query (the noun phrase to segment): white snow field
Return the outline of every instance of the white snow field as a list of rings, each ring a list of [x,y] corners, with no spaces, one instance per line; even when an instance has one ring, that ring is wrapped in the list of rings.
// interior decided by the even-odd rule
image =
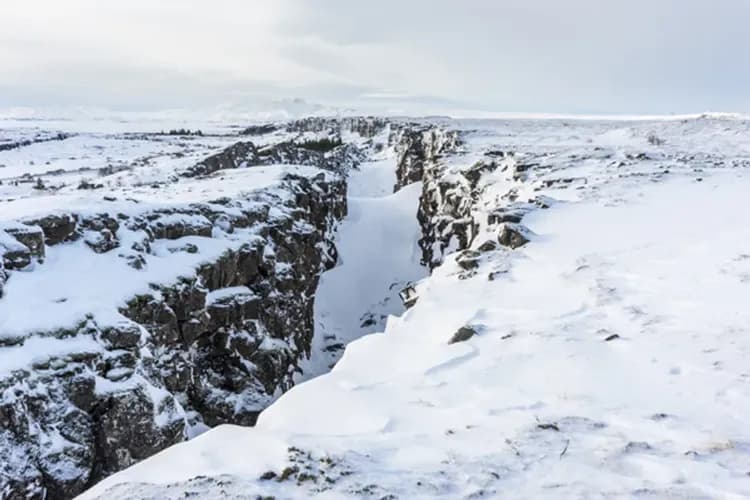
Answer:
[[[493,149],[511,150],[539,161],[524,180],[513,174],[518,158],[483,178],[483,193],[473,204],[478,221],[509,200],[504,195],[512,191],[520,199],[543,195],[550,209],[535,209],[523,218],[532,241],[518,249],[492,248],[480,254],[477,267],[467,274],[452,254],[417,285],[419,300],[400,317],[389,316],[383,331],[352,341],[332,371],[294,387],[260,415],[256,428],[220,426],[188,442],[170,448],[97,484],[80,499],[273,498],[749,498],[750,492],[750,225],[747,221],[750,186],[748,122],[735,118],[701,119],[651,122],[481,121],[448,124],[466,131],[463,152],[448,160],[446,179]],[[392,183],[386,157],[352,175],[351,213],[339,228],[341,263],[321,280],[316,313],[319,331],[349,342],[359,330],[362,312],[381,299],[387,283],[420,278],[413,253],[416,227],[412,218],[417,210],[418,183],[390,196],[384,188]],[[472,248],[497,237],[497,227],[483,224]],[[459,328],[469,325],[477,334],[462,342],[448,343]],[[315,366],[320,373],[328,359],[322,355]],[[378,305],[377,314],[395,312]]]
[[[426,276],[427,272],[421,265],[418,245],[419,229],[416,217],[416,209],[421,186],[417,183],[392,193],[396,178],[392,157],[365,163],[349,176],[348,199],[348,214],[338,227],[336,243],[339,253],[339,261],[337,267],[323,274],[316,293],[315,310],[316,331],[312,356],[303,366],[303,380],[325,373],[340,356],[345,345],[367,333],[382,331],[388,315],[401,313],[404,309],[398,294],[408,283]]]

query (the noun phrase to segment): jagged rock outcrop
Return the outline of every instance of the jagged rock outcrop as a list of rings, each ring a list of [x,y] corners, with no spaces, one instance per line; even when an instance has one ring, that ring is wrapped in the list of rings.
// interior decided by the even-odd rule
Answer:
[[[41,227],[44,234],[46,245],[53,245],[77,239],[81,235],[76,233],[77,225],[77,220],[72,214],[53,214],[41,218],[24,220],[23,222],[29,225]]]
[[[29,226],[18,223],[13,224],[3,224],[0,228],[0,297],[2,297],[3,284],[7,278],[7,271],[23,269],[30,265],[34,260],[42,262],[45,256],[44,237],[41,228],[37,226]]]
[[[27,139],[5,140],[0,136],[0,151],[6,151],[20,148],[43,142],[52,141],[61,141],[71,137],[75,134],[59,132],[41,132],[32,137]]]
[[[498,240],[501,245],[514,249],[523,246],[529,242],[532,236],[531,231],[523,225],[514,223],[504,223],[498,236]]]
[[[260,411],[293,383],[292,377],[302,358],[309,354],[313,333],[313,300],[320,273],[336,263],[333,226],[346,212],[346,184],[343,176],[322,173],[314,177],[287,174],[277,189],[251,193],[249,200],[223,199],[137,213],[57,214],[31,220],[0,231],[3,258],[0,268],[0,291],[8,273],[44,258],[45,245],[84,244],[94,253],[110,253],[113,258],[122,258],[138,272],[147,272],[147,258],[156,246],[169,248],[169,252],[199,252],[190,238],[214,238],[222,234],[231,234],[234,242],[216,259],[210,260],[172,284],[152,285],[150,292],[133,297],[120,309],[121,319],[101,321],[96,315],[82,318],[77,326],[50,331],[31,332],[22,337],[0,337],[0,349],[37,352],[32,363],[22,367],[0,367],[0,496],[5,499],[67,499],[103,478],[190,436],[204,427],[228,422],[252,425]],[[233,160],[226,157],[209,165],[231,165]]]
[[[338,118],[308,117],[291,122],[286,127],[287,131],[302,133],[308,132],[323,133],[332,136],[340,135],[341,132],[350,132],[365,138],[373,138],[391,125],[390,121],[381,117],[350,117]]]
[[[460,145],[460,138],[457,132],[445,130],[436,126],[403,126],[393,137],[397,154],[397,177],[396,190],[414,182],[423,182],[417,216],[422,232],[419,244],[422,251],[422,263],[432,268],[442,262],[442,256],[451,251],[464,249],[470,246],[477,232],[477,224],[471,216],[479,180],[483,172],[496,170],[497,164],[493,161],[481,162],[459,175],[446,175],[447,166],[444,162],[445,157],[456,152]]]
[[[458,133],[434,126],[403,127],[395,135],[397,158],[397,189],[414,182],[422,181],[422,188],[417,215],[422,234],[419,243],[422,253],[422,263],[432,269],[441,264],[445,255],[459,251],[456,262],[463,271],[471,271],[479,265],[479,253],[488,249],[470,250],[482,227],[502,224],[497,233],[498,243],[506,247],[517,248],[529,241],[531,234],[520,223],[525,213],[535,208],[545,208],[555,202],[544,196],[537,196],[525,202],[518,199],[518,187],[527,181],[528,173],[541,165],[533,159],[519,158],[512,152],[489,150],[478,160],[467,165],[460,159],[452,164],[449,157],[461,154],[461,142]],[[476,206],[486,188],[499,180],[507,184],[506,189],[490,208]]]
[[[248,126],[240,132],[240,135],[262,135],[272,133],[278,130],[279,126],[273,123],[267,123],[269,124],[264,124]]]
[[[406,185],[423,180],[425,176],[425,168],[439,160],[443,154],[454,151],[460,143],[457,131],[448,131],[436,126],[429,125],[405,124],[395,129],[391,142],[395,144],[395,149],[397,156],[397,182],[394,188],[394,192]]]
[[[239,168],[245,166],[249,166],[255,162],[257,157],[257,150],[255,145],[251,142],[237,142],[237,143],[216,154],[210,156],[189,169],[182,174],[187,177],[208,175],[219,170]]]
[[[329,150],[314,149],[304,142],[286,141],[257,148],[252,142],[239,142],[187,169],[182,175],[186,177],[206,176],[218,171],[223,170],[265,165],[285,164],[296,165],[307,165],[341,173],[357,165],[364,159],[365,155],[357,146],[349,143],[339,145]]]

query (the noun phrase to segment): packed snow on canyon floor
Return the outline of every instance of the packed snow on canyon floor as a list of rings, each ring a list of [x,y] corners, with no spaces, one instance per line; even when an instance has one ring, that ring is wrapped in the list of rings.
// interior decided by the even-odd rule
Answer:
[[[593,124],[577,129],[567,123],[465,122],[466,155],[451,160],[457,170],[497,147],[532,152],[540,162],[525,184],[500,168],[486,178],[482,198],[474,202],[480,220],[509,192],[546,196],[548,209],[531,210],[523,219],[530,242],[517,249],[483,244],[497,228],[483,227],[473,246],[478,256],[469,272],[451,255],[415,288],[420,299],[400,317],[390,316],[384,330],[351,342],[331,372],[296,386],[260,415],[256,428],[222,426],[161,453],[103,481],[80,498],[252,498],[257,495],[281,498],[469,498],[488,497],[511,498],[747,498],[750,494],[750,431],[745,420],[750,411],[750,309],[750,229],[746,217],[750,179],[747,123],[697,121],[693,123]],[[371,251],[369,263],[350,261],[369,254],[355,247],[378,245],[365,240],[342,247],[342,262],[320,285],[340,281],[336,299],[356,298],[371,280],[391,279],[387,240]],[[341,237],[364,238],[369,230],[388,238],[386,230],[365,225],[396,222],[404,198],[417,205],[412,186],[395,195],[365,192],[349,222],[359,229],[341,227]],[[329,317],[327,326],[352,328],[360,317],[328,297],[319,306]]]
[[[315,310],[316,330],[312,357],[303,364],[301,381],[327,372],[340,355],[345,345],[366,334],[383,330],[389,315],[404,312],[399,292],[411,282],[423,278],[428,272],[421,265],[418,245],[419,226],[415,215],[421,186],[417,183],[392,193],[396,180],[393,157],[388,156],[364,164],[350,175],[348,185],[348,214],[338,228],[336,242],[339,255],[337,267],[323,274],[316,293]]]

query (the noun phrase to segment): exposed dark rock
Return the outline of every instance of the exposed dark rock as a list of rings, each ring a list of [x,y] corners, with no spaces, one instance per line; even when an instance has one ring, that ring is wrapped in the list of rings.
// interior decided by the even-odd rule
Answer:
[[[77,224],[77,219],[70,214],[57,214],[43,217],[39,219],[26,220],[25,223],[31,226],[40,226],[44,234],[46,244],[52,246],[63,242],[75,240],[79,237],[76,232]]]
[[[6,270],[5,272],[5,267],[3,259],[0,258],[0,298],[2,298],[4,293],[4,288],[7,281],[8,276]]]
[[[415,305],[418,299],[418,295],[416,289],[413,285],[409,285],[400,291],[399,294],[403,304],[407,309]]]
[[[91,231],[86,233],[84,236],[85,243],[96,253],[104,253],[119,247],[119,242],[114,233],[107,229],[103,229],[99,232],[95,232]]]
[[[73,136],[74,134],[58,132],[51,135],[45,133],[41,133],[30,139],[25,139],[16,141],[0,142],[0,151],[5,151],[24,147],[43,142],[54,141],[61,141]]]
[[[451,344],[467,341],[478,333],[477,329],[469,324],[458,329],[451,338],[448,343]]]
[[[498,236],[498,242],[502,245],[514,249],[523,246],[529,242],[531,237],[531,233],[529,229],[519,224],[507,223],[503,225],[503,226]]]
[[[0,252],[4,268],[10,270],[14,270],[23,269],[32,263],[32,255],[29,249],[24,245],[18,243],[8,247],[0,247]]]
[[[513,179],[519,181],[526,180],[526,173],[530,170],[534,168],[539,167],[539,163],[535,163],[517,162],[513,168]]]
[[[106,347],[110,349],[131,349],[137,346],[141,338],[141,327],[135,323],[124,322],[117,325],[104,328],[101,331],[101,338],[104,342]]]
[[[494,161],[479,161],[469,168],[461,172],[464,177],[468,180],[472,188],[476,188],[478,186],[479,182],[483,175],[494,171],[498,168],[498,164]]]
[[[123,469],[142,459],[146,458],[167,447],[184,439],[184,420],[179,416],[175,400],[168,396],[157,403],[140,387],[132,390],[112,394],[98,404],[94,414],[96,432],[95,437],[97,452],[97,460],[94,466],[94,475],[102,477]]]
[[[408,125],[399,129],[394,139],[397,156],[397,182],[394,188],[394,192],[406,185],[423,180],[426,165],[437,161],[443,154],[456,148],[459,143],[458,135],[454,132],[448,132],[440,128],[432,126],[424,126]]]
[[[502,208],[489,213],[487,222],[491,225],[509,222],[512,223],[521,223],[523,216],[523,212],[516,210]]]
[[[260,125],[248,126],[240,132],[240,135],[262,135],[274,132],[280,128],[275,124],[264,124]]]
[[[541,430],[551,430],[556,432],[560,432],[560,430],[559,426],[555,423],[537,423],[537,428]]]
[[[337,118],[309,117],[294,121],[288,124],[286,128],[288,132],[316,132],[314,133],[326,132],[330,135],[340,135],[341,132],[346,131],[355,133],[365,138],[372,138],[384,130],[390,124],[386,119],[379,117],[351,117]]]
[[[290,141],[273,144],[258,148],[252,142],[239,142],[204,160],[200,163],[186,170],[182,175],[186,177],[206,176],[221,170],[280,164],[303,165],[308,165],[340,173],[356,166],[364,159],[364,153],[355,145],[347,143],[342,145],[340,140],[330,139],[319,139],[314,141],[304,140],[300,142]]]
[[[256,159],[256,146],[251,142],[239,142],[222,151],[205,159],[201,162],[187,170],[183,175],[187,177],[204,176],[215,172],[219,170],[239,168],[244,164],[247,165]]]
[[[491,240],[487,240],[478,247],[478,251],[483,252],[489,252],[493,251],[497,249],[497,244],[495,241]]]
[[[0,405],[0,449],[12,453],[13,461],[0,461],[0,489],[7,498],[70,499],[98,480],[185,438],[187,426],[200,422],[210,426],[226,423],[253,425],[258,415],[281,391],[289,390],[299,363],[310,352],[313,333],[313,300],[321,271],[334,265],[333,226],[346,212],[346,182],[334,173],[312,178],[289,176],[283,180],[284,198],[272,193],[255,196],[252,208],[231,211],[232,219],[223,219],[216,209],[202,204],[128,217],[115,214],[50,216],[33,221],[51,245],[82,237],[94,251],[104,250],[97,239],[127,231],[144,237],[131,248],[118,249],[133,267],[145,267],[152,242],[189,236],[212,237],[214,227],[256,227],[246,243],[203,265],[196,273],[131,299],[120,311],[129,321],[99,326],[94,319],[83,319],[78,329],[39,333],[60,338],[84,337],[95,340],[98,349],[35,361],[28,369],[0,379],[0,392],[13,391],[14,403]],[[24,255],[9,257],[14,267],[32,259],[31,250],[15,240],[8,240]],[[48,442],[59,433],[64,436],[64,446],[51,447]],[[6,281],[5,261],[0,267],[0,286]],[[227,287],[244,287],[231,292],[223,293]]]
[[[460,253],[456,258],[456,262],[460,268],[467,271],[475,269],[479,266],[479,261],[481,257],[481,253],[476,251],[470,250],[465,250]]]
[[[17,226],[6,227],[5,232],[15,238],[18,242],[22,244],[28,249],[31,256],[36,258],[39,260],[43,260],[45,256],[45,249],[44,234],[41,228],[36,226],[15,225]]]
[[[202,215],[197,215],[181,213],[173,214],[155,214],[150,222],[148,226],[154,239],[164,239],[173,240],[187,236],[197,236],[210,237],[212,232],[213,225],[211,221]]]

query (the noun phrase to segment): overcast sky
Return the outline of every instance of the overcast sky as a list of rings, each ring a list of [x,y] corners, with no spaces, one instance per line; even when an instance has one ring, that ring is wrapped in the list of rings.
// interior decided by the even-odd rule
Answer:
[[[0,107],[82,105],[135,110],[223,105],[250,105],[261,100],[297,97],[331,105],[416,109],[434,113],[452,109],[579,113],[679,113],[708,111],[750,111],[750,0],[157,0],[0,0]]]

